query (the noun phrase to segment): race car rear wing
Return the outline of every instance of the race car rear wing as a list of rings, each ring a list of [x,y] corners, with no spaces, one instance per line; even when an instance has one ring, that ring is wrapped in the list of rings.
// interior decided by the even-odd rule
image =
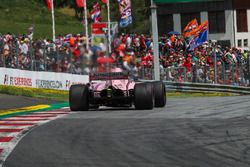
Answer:
[[[89,79],[90,81],[97,80],[113,80],[128,79],[129,77],[129,73],[124,71],[125,72],[112,72],[106,73],[108,72],[104,73],[90,73],[89,75]]]

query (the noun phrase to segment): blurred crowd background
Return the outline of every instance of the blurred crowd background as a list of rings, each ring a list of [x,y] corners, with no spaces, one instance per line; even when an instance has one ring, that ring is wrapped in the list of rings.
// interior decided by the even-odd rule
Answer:
[[[90,45],[86,50],[86,37],[82,34],[77,34],[59,35],[54,42],[48,39],[44,39],[32,40],[32,37],[28,35],[14,35],[9,33],[0,35],[0,67],[12,68],[25,70],[59,72],[77,74],[88,74],[91,70],[98,71],[104,71],[106,64],[138,73],[140,78],[147,79],[153,79],[153,52],[151,35],[139,34],[134,33],[130,34],[121,34],[114,39],[112,43],[112,53],[107,57],[107,49],[105,44],[101,43],[97,46]],[[194,49],[190,49],[187,40],[181,34],[169,33],[159,38],[161,79],[176,82],[188,82],[211,83],[245,86],[249,85],[249,51],[238,48],[222,47],[214,42],[208,41],[202,45]]]

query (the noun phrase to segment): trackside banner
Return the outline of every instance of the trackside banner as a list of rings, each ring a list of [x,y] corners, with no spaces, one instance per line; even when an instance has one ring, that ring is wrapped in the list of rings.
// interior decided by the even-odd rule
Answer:
[[[52,89],[65,90],[69,90],[70,86],[74,84],[84,84],[88,82],[88,76],[86,75],[78,75],[61,73],[47,72],[41,72],[29,71],[14,69],[0,68],[0,85],[21,86],[26,87],[39,88]]]

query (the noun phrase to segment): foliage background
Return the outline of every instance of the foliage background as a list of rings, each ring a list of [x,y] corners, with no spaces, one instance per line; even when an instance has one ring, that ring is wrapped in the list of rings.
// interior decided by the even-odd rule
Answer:
[[[34,38],[51,38],[52,31],[51,28],[51,14],[46,5],[44,0],[1,0],[0,7],[0,33],[7,33],[9,32],[15,34],[25,34],[30,26],[34,26]],[[84,31],[83,25],[81,24],[82,18],[81,11],[77,9],[75,4],[75,0],[54,0],[55,4],[56,33],[57,35],[62,34],[75,33],[79,33]],[[132,12],[134,23],[126,28],[124,29],[120,29],[120,32],[124,32],[128,33],[133,32],[140,33],[144,33],[148,34],[150,31],[150,23],[149,19],[150,15],[150,10],[148,0],[132,0]],[[119,21],[119,13],[117,0],[110,0],[111,18],[112,21]],[[107,10],[106,5],[102,5],[101,0],[87,0],[88,12],[90,12],[92,6],[96,1],[100,2],[102,10],[102,15],[103,21],[107,21]],[[89,19],[90,22],[90,15],[88,15]]]

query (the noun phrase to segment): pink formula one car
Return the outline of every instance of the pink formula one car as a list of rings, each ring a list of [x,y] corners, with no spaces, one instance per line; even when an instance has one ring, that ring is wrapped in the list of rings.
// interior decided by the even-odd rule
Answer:
[[[73,111],[86,111],[92,108],[95,109],[99,108],[99,106],[118,107],[130,107],[134,105],[136,109],[141,109],[139,110],[148,109],[153,109],[153,107],[164,107],[166,104],[166,91],[165,86],[162,81],[150,82],[136,82],[130,79],[128,72],[111,72],[107,73],[91,73],[89,76],[89,83],[86,85],[72,85],[70,89],[69,95],[69,99],[70,109]]]

